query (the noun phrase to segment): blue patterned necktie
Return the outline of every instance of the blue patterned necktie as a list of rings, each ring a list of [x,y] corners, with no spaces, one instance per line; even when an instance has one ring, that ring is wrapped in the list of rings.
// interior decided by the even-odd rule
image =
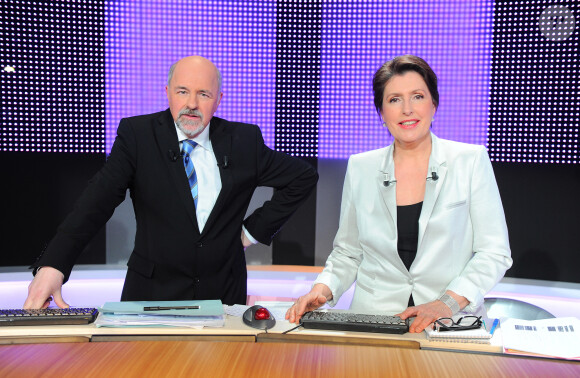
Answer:
[[[197,143],[191,140],[184,140],[182,144],[183,158],[185,170],[187,175],[191,192],[196,207],[197,209],[198,195],[198,190],[197,177],[195,169],[192,161],[190,155],[193,150],[197,145]]]

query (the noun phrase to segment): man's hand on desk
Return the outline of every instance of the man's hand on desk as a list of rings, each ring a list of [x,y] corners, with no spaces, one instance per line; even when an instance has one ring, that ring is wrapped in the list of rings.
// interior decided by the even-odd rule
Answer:
[[[69,306],[62,297],[61,290],[64,277],[60,271],[51,267],[46,266],[39,269],[28,288],[28,296],[23,306],[24,309],[34,309],[47,308],[51,302],[51,295],[54,300],[56,305],[60,308],[68,308]]]
[[[309,293],[303,296],[299,297],[292,307],[287,312],[285,317],[289,322],[298,324],[300,319],[304,313],[314,310],[324,305],[329,300],[333,298],[332,293],[329,287],[323,284],[315,284]]]

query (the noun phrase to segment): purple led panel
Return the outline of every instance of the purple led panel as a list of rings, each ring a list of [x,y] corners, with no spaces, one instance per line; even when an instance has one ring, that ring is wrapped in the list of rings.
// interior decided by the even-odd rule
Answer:
[[[578,29],[579,1],[564,1],[556,3],[550,0],[529,2],[524,0],[498,0],[495,4],[495,24],[490,91],[489,134],[488,146],[491,160],[504,163],[580,164],[580,84],[578,77],[580,66],[579,54],[580,36]]]
[[[469,143],[482,144],[486,143],[490,53],[491,49],[493,24],[493,1],[411,1],[402,0],[383,2],[351,1],[325,1],[323,11],[321,86],[319,138],[319,158],[348,158],[351,154],[383,147],[393,140],[381,125],[381,121],[374,108],[372,90],[372,75],[383,63],[398,55],[413,54],[425,58],[439,77],[440,105],[433,124],[433,131],[440,137]]]
[[[13,1],[2,3],[2,21],[0,25],[0,39],[1,83],[0,87],[2,120],[0,127],[0,152],[66,153],[104,153],[104,122],[105,104],[104,71],[102,2],[72,0],[47,2]]]
[[[213,61],[222,72],[224,97],[216,115],[229,120],[258,124],[261,128],[266,144],[274,147],[276,35],[276,1],[197,1],[181,0],[160,1],[145,0],[141,1],[107,1],[105,5],[106,71],[106,151],[110,151],[120,118],[155,112],[168,108],[165,90],[168,68],[179,58],[190,55],[202,55]]]

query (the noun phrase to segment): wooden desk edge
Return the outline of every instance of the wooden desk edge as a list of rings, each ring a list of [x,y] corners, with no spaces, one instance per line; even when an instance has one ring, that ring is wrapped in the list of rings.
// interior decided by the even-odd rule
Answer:
[[[140,335],[132,334],[96,334],[91,337],[91,342],[109,342],[132,341],[206,341],[229,342],[249,342],[256,343],[256,335],[228,335],[226,334],[222,335],[182,334],[165,335],[159,334],[138,334]]]
[[[272,333],[261,333],[257,335],[256,342],[279,342],[286,343],[290,342],[295,343],[320,344],[343,345],[375,346],[394,347],[408,349],[420,349],[420,342],[413,340],[383,339],[377,338],[351,337],[340,336],[318,335],[288,334]]]
[[[90,336],[42,336],[30,336],[24,337],[18,336],[4,337],[0,337],[0,345],[34,344],[59,343],[83,343],[92,341]]]

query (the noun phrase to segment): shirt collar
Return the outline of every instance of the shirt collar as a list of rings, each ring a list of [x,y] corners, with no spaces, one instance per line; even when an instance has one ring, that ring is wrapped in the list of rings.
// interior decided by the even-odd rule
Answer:
[[[194,141],[200,146],[205,149],[209,151],[213,151],[213,149],[209,137],[209,133],[211,122],[198,136],[192,139]],[[178,137],[178,141],[181,143],[185,140],[190,139],[182,131],[174,122]]]

